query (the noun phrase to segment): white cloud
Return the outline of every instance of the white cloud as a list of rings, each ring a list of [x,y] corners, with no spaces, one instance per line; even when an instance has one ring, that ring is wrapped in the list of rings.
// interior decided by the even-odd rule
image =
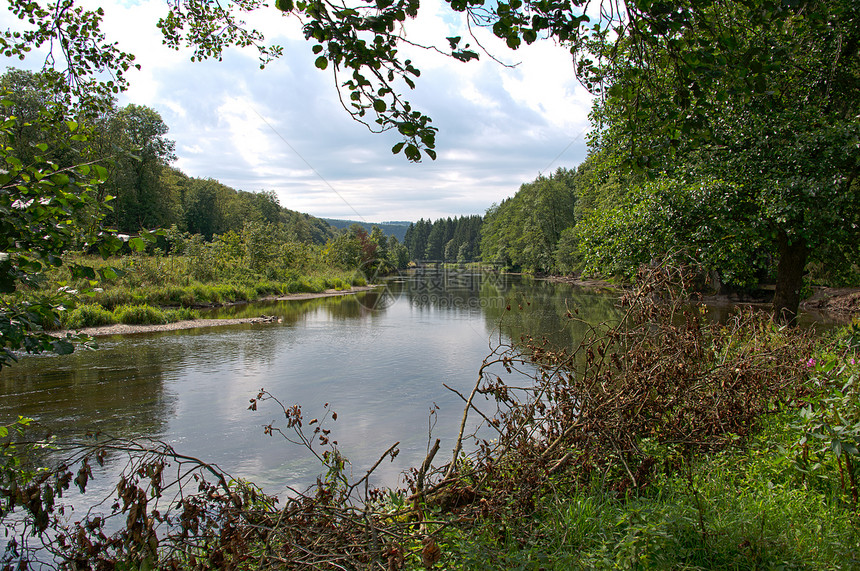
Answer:
[[[500,65],[483,54],[479,62],[461,63],[434,52],[412,48],[405,50],[423,72],[414,91],[405,93],[416,108],[428,113],[440,131],[437,137],[438,160],[409,165],[401,155],[391,156],[390,148],[398,139],[396,133],[373,135],[349,118],[338,99],[331,71],[321,72],[314,67],[310,43],[305,41],[296,18],[284,18],[275,8],[264,8],[243,18],[266,33],[268,40],[284,45],[285,56],[260,71],[254,50],[230,50],[220,62],[189,63],[190,51],[164,48],[155,22],[168,11],[163,0],[142,0],[135,3],[86,0],[105,9],[105,31],[122,49],[135,53],[143,69],[128,74],[133,87],[120,98],[120,104],[133,103],[150,106],[160,112],[177,144],[178,167],[191,176],[214,178],[242,190],[275,190],[284,206],[319,216],[357,218],[373,221],[480,214],[541,173],[561,166],[574,167],[585,155],[584,133],[591,100],[575,80],[569,53],[545,40],[511,53],[484,30],[477,30],[481,44],[506,62],[521,62],[514,70]],[[424,0],[418,20],[406,22],[409,40],[447,50],[446,36],[460,35],[476,49],[476,43],[466,36],[462,14],[454,14],[441,0]],[[0,26],[11,26],[8,16],[0,16]],[[20,66],[16,59],[6,65]]]

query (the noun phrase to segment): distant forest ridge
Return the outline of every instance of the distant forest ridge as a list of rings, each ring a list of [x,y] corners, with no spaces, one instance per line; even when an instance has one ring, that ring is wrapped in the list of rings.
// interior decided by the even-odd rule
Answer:
[[[352,224],[357,224],[364,228],[369,234],[374,226],[378,227],[386,236],[395,236],[400,243],[404,242],[405,236],[408,229],[412,222],[408,221],[393,221],[378,223],[370,223],[362,221],[320,218],[333,227],[339,229],[349,228]]]

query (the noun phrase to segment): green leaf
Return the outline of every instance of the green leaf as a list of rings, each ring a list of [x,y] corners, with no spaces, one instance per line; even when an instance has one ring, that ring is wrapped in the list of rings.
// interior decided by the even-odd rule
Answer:
[[[375,99],[373,102],[373,106],[375,111],[379,113],[383,113],[386,111],[387,107],[386,102],[380,99]]]
[[[410,144],[405,147],[405,154],[408,160],[415,162],[420,161],[420,151],[417,146],[413,144]]]
[[[72,132],[76,131],[78,127],[78,123],[74,121],[66,121],[65,123],[70,132]]]
[[[131,237],[128,242],[129,246],[136,252],[140,252],[144,251],[145,247],[145,242],[139,237]]]
[[[321,56],[317,58],[315,62],[315,66],[321,70],[325,70],[328,66],[328,61],[325,56]]]
[[[294,5],[293,0],[276,0],[275,7],[279,10],[283,12],[290,12],[294,9]]]
[[[392,147],[392,153],[394,154],[398,154],[403,148],[405,144],[405,142],[399,142]]]

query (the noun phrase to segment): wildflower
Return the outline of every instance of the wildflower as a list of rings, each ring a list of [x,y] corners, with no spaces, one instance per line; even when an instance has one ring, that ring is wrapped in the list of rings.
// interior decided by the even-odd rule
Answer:
[[[810,368],[814,367],[816,363],[815,359],[810,357],[806,364],[807,367]]]

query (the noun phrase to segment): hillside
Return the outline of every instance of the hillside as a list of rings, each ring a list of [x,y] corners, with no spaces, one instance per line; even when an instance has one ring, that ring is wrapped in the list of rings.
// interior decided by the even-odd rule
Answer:
[[[369,233],[374,226],[379,227],[382,232],[387,236],[395,236],[399,242],[403,243],[405,236],[407,230],[412,223],[408,221],[397,221],[378,223],[371,223],[352,220],[346,220],[322,218],[322,220],[334,227],[340,229],[347,228],[353,224],[359,224]]]

